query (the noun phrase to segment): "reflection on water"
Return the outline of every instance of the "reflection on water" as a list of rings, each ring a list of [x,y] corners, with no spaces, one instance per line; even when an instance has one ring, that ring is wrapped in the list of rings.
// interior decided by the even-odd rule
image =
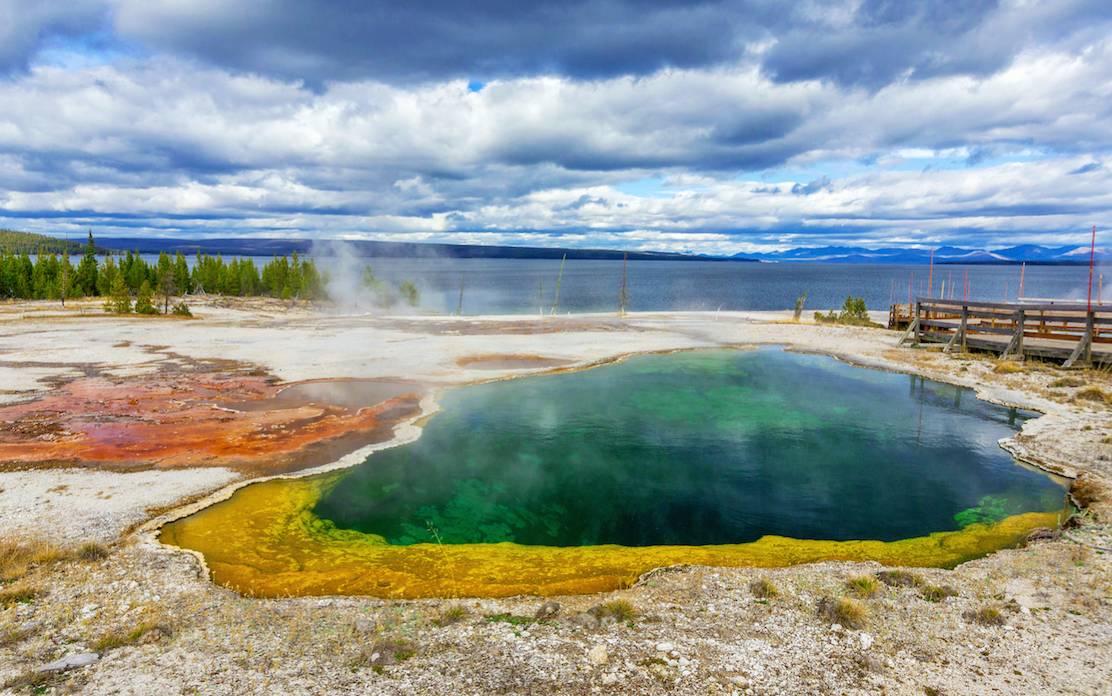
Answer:
[[[348,474],[319,500],[313,512],[340,527],[381,536],[390,544],[514,542],[531,545],[570,546],[620,544],[625,546],[732,544],[752,541],[768,534],[807,539],[901,539],[1031,511],[1059,510],[1064,491],[1046,476],[1017,466],[996,442],[1016,430],[1028,414],[982,402],[967,390],[915,377],[856,368],[829,358],[766,349],[747,352],[720,351],[637,357],[618,365],[572,374],[516,380],[458,389],[445,396],[442,410],[413,444],[378,453]]]

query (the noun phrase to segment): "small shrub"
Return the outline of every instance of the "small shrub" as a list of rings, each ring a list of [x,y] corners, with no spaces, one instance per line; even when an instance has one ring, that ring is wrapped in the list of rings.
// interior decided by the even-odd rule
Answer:
[[[80,560],[90,562],[102,560],[109,555],[109,551],[103,546],[96,543],[90,542],[82,545],[77,552],[77,556]]]
[[[997,374],[1011,374],[1024,372],[1024,367],[1017,362],[1006,360],[999,360],[993,368],[993,372]]]
[[[840,598],[836,599],[825,597],[820,600],[817,612],[820,617],[831,623],[836,623],[852,629],[863,629],[867,624],[869,613],[865,605],[858,601],[850,598]]]
[[[958,596],[959,593],[953,587],[947,586],[939,586],[931,584],[926,584],[920,588],[920,597],[925,600],[931,602],[940,602],[949,597]]]
[[[866,598],[874,596],[879,590],[879,585],[877,579],[869,575],[861,575],[849,578],[846,582],[846,585],[849,590],[860,597]]]
[[[875,577],[886,585],[894,587],[920,587],[923,583],[922,578],[916,574],[903,570],[886,570],[875,573]]]
[[[1003,626],[1006,622],[1003,613],[997,607],[986,606],[974,611],[974,610],[967,611],[963,615],[966,620],[972,622],[987,626]]]
[[[192,317],[193,315],[190,309],[184,301],[177,303],[172,309],[171,312],[172,315],[186,317]]]
[[[763,599],[771,599],[779,596],[779,590],[772,582],[765,578],[761,578],[752,581],[749,585],[750,592],[756,597]]]
[[[435,625],[442,627],[457,623],[465,619],[470,613],[468,609],[461,605],[454,605],[441,611],[439,615],[434,621]]]

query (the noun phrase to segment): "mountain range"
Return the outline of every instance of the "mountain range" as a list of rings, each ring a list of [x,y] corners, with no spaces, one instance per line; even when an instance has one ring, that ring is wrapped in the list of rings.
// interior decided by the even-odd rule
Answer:
[[[754,260],[768,262],[801,262],[855,264],[929,264],[931,259],[931,249],[887,248],[873,249],[849,246],[827,246],[812,248],[796,248],[784,251],[765,253],[740,253],[731,258],[742,260]],[[1016,264],[1024,262],[1034,264],[1088,264],[1090,251],[1089,246],[1070,245],[1054,247],[1025,244],[994,250],[945,246],[935,248],[933,258],[936,264]],[[1097,247],[1095,257],[1100,262],[1112,261],[1112,253],[1108,249]]]

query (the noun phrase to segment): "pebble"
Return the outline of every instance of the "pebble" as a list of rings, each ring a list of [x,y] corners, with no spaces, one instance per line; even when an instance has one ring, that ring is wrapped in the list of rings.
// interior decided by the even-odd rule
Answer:
[[[583,613],[577,614],[570,619],[572,623],[583,628],[592,629],[597,628],[599,624],[598,619],[590,613]]]
[[[862,650],[869,650],[874,642],[874,638],[869,634],[865,632],[861,632],[859,635],[859,639]]]
[[[37,668],[36,672],[58,672],[87,666],[97,662],[100,658],[99,654],[91,652],[81,653],[71,654]]]
[[[609,660],[608,652],[606,646],[603,644],[597,644],[589,650],[587,655],[588,659],[592,664],[600,666],[606,664]]]
[[[656,644],[655,648],[658,652],[665,653],[670,653],[676,648],[673,644],[669,642],[661,642]]]
[[[540,606],[535,613],[535,618],[538,620],[544,620],[553,618],[559,613],[561,606],[558,602],[552,601],[547,601]]]

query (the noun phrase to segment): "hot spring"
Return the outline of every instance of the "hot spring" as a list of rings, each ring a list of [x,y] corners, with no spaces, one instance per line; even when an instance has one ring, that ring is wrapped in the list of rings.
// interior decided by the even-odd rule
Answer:
[[[834,359],[771,348],[749,351],[706,351],[644,356],[584,371],[501,381],[449,390],[418,440],[376,453],[354,469],[301,479],[274,480],[244,487],[224,501],[164,527],[162,541],[203,553],[216,581],[255,596],[366,594],[387,597],[544,595],[607,590],[628,585],[651,568],[676,564],[781,566],[827,559],[874,560],[889,564],[947,567],[1017,543],[1034,527],[1056,525],[1065,505],[1063,487],[1049,476],[1019,465],[997,444],[1033,415],[981,401],[966,389],[914,377],[851,366]]]

